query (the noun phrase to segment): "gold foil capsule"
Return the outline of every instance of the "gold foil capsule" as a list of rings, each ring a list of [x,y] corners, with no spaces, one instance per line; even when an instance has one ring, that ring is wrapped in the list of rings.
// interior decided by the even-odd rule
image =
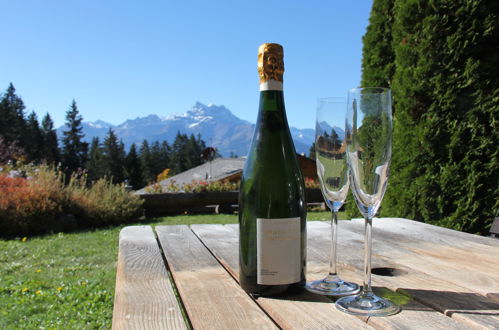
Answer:
[[[274,80],[282,83],[283,81],[284,66],[283,57],[283,48],[281,45],[274,43],[265,43],[260,46],[258,52],[258,70],[260,78],[260,84],[261,84],[270,80]]]

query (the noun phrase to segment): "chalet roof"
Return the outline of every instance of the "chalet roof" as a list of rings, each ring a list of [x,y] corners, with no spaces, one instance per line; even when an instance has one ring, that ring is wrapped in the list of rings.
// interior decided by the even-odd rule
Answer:
[[[193,180],[198,181],[205,181],[210,182],[223,180],[228,178],[242,170],[246,159],[244,158],[217,158],[212,161],[203,164],[171,177],[158,183],[164,187],[173,181],[179,186],[192,182]],[[147,193],[146,192],[147,187],[137,191],[136,193],[141,194]]]
[[[235,179],[239,179],[246,160],[246,158],[217,158],[212,161],[208,162],[159,182],[160,186],[165,187],[173,181],[174,181],[177,186],[181,187],[185,184],[192,183],[192,181],[199,181],[214,182],[224,180],[226,179],[230,181]],[[297,154],[297,158],[300,164],[304,177],[316,179],[317,177],[315,165],[315,161],[302,155]],[[146,187],[136,191],[136,194],[147,194],[148,187]]]

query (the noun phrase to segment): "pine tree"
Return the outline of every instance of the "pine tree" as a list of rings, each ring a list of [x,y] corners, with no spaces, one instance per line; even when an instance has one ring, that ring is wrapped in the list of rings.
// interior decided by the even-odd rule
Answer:
[[[140,160],[138,156],[135,144],[132,144],[128,153],[125,160],[126,178],[127,176],[128,184],[130,185],[136,190],[141,188],[145,185],[143,176],[143,172]]]
[[[60,161],[58,143],[56,131],[54,128],[54,124],[48,112],[44,117],[42,121],[41,127],[41,131],[43,143],[41,150],[42,150],[42,159],[50,164],[56,164]]]
[[[165,169],[170,168],[171,161],[171,157],[172,149],[171,147],[166,140],[162,142],[161,147],[161,154],[160,161],[162,165],[162,171]]]
[[[309,158],[315,160],[316,156],[316,146],[315,142],[313,142],[309,150]]]
[[[193,159],[193,167],[199,165],[203,163],[202,154],[203,150],[206,149],[206,145],[205,141],[201,139],[201,135],[199,133],[196,138],[192,135],[191,134],[190,140],[191,140],[194,147],[193,146],[193,151],[192,155]]]
[[[165,168],[163,163],[162,162],[162,152],[161,147],[159,141],[156,141],[152,143],[150,150],[150,154],[151,164],[150,169],[151,173],[153,176],[155,181],[158,174],[162,172]]]
[[[103,162],[106,176],[113,179],[111,180],[115,183],[119,183],[123,182],[125,178],[124,163],[125,157],[123,148],[122,144],[118,142],[118,138],[112,129],[110,128],[106,137],[103,143]]]
[[[141,164],[143,171],[143,177],[146,184],[151,183],[155,181],[154,169],[154,165],[152,160],[151,155],[149,144],[147,140],[144,140],[141,145],[140,150],[139,156],[141,163]]]
[[[85,167],[88,172],[88,178],[91,182],[99,179],[105,177],[106,174],[104,166],[104,159],[103,150],[98,137],[93,137],[91,143],[87,161]]]
[[[26,130],[24,134],[24,139],[26,147],[26,151],[28,155],[28,159],[33,162],[40,162],[42,155],[42,148],[44,143],[43,138],[42,132],[36,114],[33,110],[28,116],[26,124]]]
[[[177,132],[173,145],[172,150],[172,173],[175,174],[180,173],[188,169],[189,169],[189,164],[185,163],[188,156],[186,150],[185,146],[187,145],[188,139],[187,135]]]
[[[20,97],[16,94],[16,90],[11,82],[6,91],[2,96],[0,103],[0,135],[4,138],[6,142],[11,142],[18,141],[18,146],[24,149],[26,146],[25,139],[26,125],[25,112],[24,114],[25,107],[24,103]]]
[[[67,169],[68,172],[73,172],[83,168],[87,158],[88,147],[88,143],[83,141],[84,134],[82,132],[82,118],[79,114],[75,100],[74,99],[69,109],[66,113],[66,126],[67,130],[63,132],[63,138],[62,142],[63,146],[62,153],[63,166]]]

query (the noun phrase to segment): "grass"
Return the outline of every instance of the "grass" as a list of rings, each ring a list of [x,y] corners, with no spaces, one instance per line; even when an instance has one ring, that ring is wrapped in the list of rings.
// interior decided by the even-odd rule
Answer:
[[[98,329],[111,327],[119,230],[124,226],[70,233],[63,233],[9,240],[0,240],[0,329],[38,328],[48,329],[71,328]],[[237,223],[237,215],[180,215],[150,219],[139,224],[162,225],[221,223]],[[308,220],[330,220],[330,212],[309,212]],[[340,218],[345,216],[341,213]]]

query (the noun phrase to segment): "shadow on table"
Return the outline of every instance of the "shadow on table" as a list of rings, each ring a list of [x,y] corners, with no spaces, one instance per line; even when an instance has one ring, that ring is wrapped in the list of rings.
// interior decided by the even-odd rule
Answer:
[[[499,301],[495,298],[489,298],[475,293],[429,290],[405,289],[400,289],[395,292],[383,287],[373,287],[373,291],[378,295],[391,301],[401,306],[403,310],[424,311],[432,311],[436,310],[450,316],[454,313],[474,314],[499,316]],[[336,299],[329,297],[311,293],[303,289],[296,293],[287,295],[267,297],[273,299],[297,301],[323,303],[328,303],[332,304]],[[494,296],[498,294],[493,293]]]
[[[459,292],[413,289],[400,289],[396,291],[399,294],[406,295],[410,300],[414,300],[424,305],[441,312],[449,316],[456,312],[470,314],[492,315],[499,316],[499,301],[478,294],[466,292]],[[411,309],[410,303],[403,308],[406,309]]]
[[[304,289],[299,289],[299,291],[280,295],[272,296],[253,296],[255,299],[264,298],[280,300],[297,301],[305,302],[328,303],[334,303],[334,301],[326,296],[316,294],[309,292]]]

